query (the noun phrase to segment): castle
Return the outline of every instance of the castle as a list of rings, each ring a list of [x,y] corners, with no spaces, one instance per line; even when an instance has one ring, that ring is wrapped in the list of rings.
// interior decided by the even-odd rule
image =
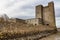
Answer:
[[[55,24],[55,11],[54,11],[54,3],[53,2],[50,2],[48,3],[48,6],[46,6],[44,7],[43,5],[37,5],[35,8],[36,10],[35,10],[35,13],[36,13],[35,18],[27,19],[26,20],[23,20],[23,19],[18,19],[18,18],[10,18],[7,15],[3,15],[2,17],[0,17],[0,38],[3,38],[3,39],[5,40],[5,39],[14,38],[14,40],[15,40],[15,38],[19,37],[18,38],[20,37],[20,38],[23,38],[23,40],[24,40],[24,38],[26,38],[25,40],[27,39],[27,40],[29,39],[29,40],[31,40],[31,39],[36,39],[36,40],[42,38],[42,37],[46,37],[47,36],[57,32],[56,24]],[[34,35],[36,35],[34,36]],[[4,39],[4,38],[6,38]]]
[[[52,2],[50,2],[49,1],[48,6],[43,7],[43,5],[40,5],[36,6],[36,17],[31,19],[27,19],[26,22],[28,24],[38,25],[41,24],[47,25],[56,26],[55,23],[55,14],[54,7],[54,3]]]
[[[33,18],[24,20],[16,18],[12,18],[8,19],[10,18],[5,18],[5,21],[17,23],[18,22],[22,23],[22,22],[27,24],[38,25],[42,24],[43,25],[48,25],[56,27],[54,26],[56,26],[55,21],[55,14],[54,7],[54,3],[53,2],[49,2],[48,5],[49,6],[38,5],[35,7],[35,11],[36,15],[35,16],[37,17]],[[0,22],[2,19],[3,18],[0,18]],[[6,20],[7,19],[9,20]]]

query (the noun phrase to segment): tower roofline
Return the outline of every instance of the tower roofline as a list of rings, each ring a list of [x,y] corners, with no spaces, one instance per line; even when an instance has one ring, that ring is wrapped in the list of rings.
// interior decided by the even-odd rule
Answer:
[[[38,5],[35,7],[42,6],[43,8],[43,5]]]
[[[47,4],[53,3],[55,2],[52,1]]]

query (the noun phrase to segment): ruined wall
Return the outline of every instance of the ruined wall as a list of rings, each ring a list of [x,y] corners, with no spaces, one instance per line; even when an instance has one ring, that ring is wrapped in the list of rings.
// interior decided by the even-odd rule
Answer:
[[[26,22],[27,24],[38,25],[42,22],[39,21],[43,21],[39,19],[41,18],[33,18],[31,19],[27,19]]]
[[[16,22],[19,23],[25,23],[25,20],[16,18]]]

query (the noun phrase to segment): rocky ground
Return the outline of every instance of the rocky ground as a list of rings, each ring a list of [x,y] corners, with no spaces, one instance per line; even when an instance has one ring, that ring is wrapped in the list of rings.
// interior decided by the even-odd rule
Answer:
[[[46,37],[39,40],[60,40],[60,30],[59,32],[60,29],[58,29],[58,32],[57,33]]]
[[[47,30],[42,32],[37,32],[33,33],[32,31],[32,33],[24,34],[19,34],[11,35],[7,35],[5,34],[3,38],[0,38],[0,40],[37,40],[47,37],[56,33],[54,30],[50,30],[50,31]]]

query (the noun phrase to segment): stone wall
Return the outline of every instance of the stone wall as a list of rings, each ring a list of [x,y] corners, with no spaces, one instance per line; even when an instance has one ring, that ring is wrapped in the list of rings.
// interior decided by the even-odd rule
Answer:
[[[43,22],[39,22],[43,20],[39,18],[34,18],[32,19],[27,19],[26,22],[27,24],[38,25],[42,23]]]
[[[16,18],[11,18],[5,21],[3,18],[0,18],[0,23],[5,22],[16,23],[25,23],[25,20],[20,19]]]

